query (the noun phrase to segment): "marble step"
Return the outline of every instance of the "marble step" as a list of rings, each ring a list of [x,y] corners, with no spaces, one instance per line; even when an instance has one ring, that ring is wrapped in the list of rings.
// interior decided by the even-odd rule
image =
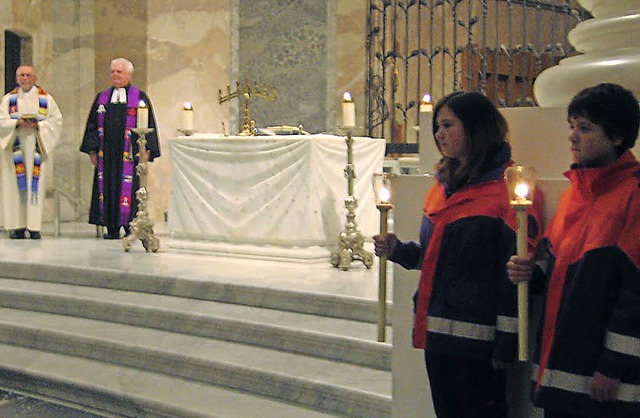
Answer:
[[[210,301],[65,284],[0,278],[0,306],[10,308],[81,317],[181,333],[270,348],[389,371],[391,360],[391,345],[375,342],[376,325],[348,319],[332,318],[300,313]],[[389,326],[387,332],[390,341],[391,330]],[[305,304],[300,310],[307,309]]]
[[[97,361],[27,348],[0,344],[0,384],[15,391],[35,395],[40,399],[82,409],[104,417],[187,418],[232,418],[255,417],[304,418],[326,418],[338,416],[237,391],[155,373]],[[52,409],[43,407],[45,411]]]
[[[4,308],[0,310],[0,343],[44,351],[146,371],[246,392],[344,416],[367,417],[390,416],[391,376],[389,372],[265,348],[170,332],[81,318]],[[88,372],[77,369],[78,373],[86,376]]]
[[[256,277],[260,268],[246,272],[246,276],[240,276],[236,265],[230,264],[212,272],[210,277],[194,276],[170,276],[159,273],[142,273],[134,266],[119,266],[112,269],[102,267],[90,268],[66,264],[62,265],[41,263],[0,260],[0,269],[2,277],[11,279],[30,280],[136,292],[205,300],[290,311],[330,317],[351,319],[364,322],[375,323],[377,316],[377,301],[368,298],[326,293],[321,282],[315,290],[308,282],[304,286],[312,288],[303,292],[279,286],[277,278],[269,277],[269,283],[276,283],[272,285],[265,285],[264,277]],[[297,277],[301,271],[313,278],[314,270],[300,270],[302,267],[294,266],[289,269],[281,268],[282,282],[290,288],[290,281],[287,276]],[[387,301],[387,324],[389,324],[393,306],[392,302]],[[194,260],[194,265],[203,261]]]

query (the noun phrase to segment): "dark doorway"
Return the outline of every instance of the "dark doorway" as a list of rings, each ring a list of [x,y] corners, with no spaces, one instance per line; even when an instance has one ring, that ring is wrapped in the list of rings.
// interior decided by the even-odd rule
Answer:
[[[32,64],[32,39],[30,35],[18,32],[6,30],[5,33],[5,74],[4,93],[7,93],[16,86],[16,81],[15,74],[18,67],[22,64]]]

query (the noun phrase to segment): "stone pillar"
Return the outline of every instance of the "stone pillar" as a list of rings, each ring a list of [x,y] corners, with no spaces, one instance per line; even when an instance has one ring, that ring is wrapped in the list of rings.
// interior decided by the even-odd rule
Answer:
[[[627,87],[640,97],[640,0],[605,1],[601,0],[580,0],[581,5],[592,12],[594,18],[582,22],[569,32],[567,39],[582,55],[562,60],[559,65],[550,68],[541,73],[534,85],[534,93],[537,101],[542,107],[566,106],[572,97],[584,88],[604,82],[614,82]]]

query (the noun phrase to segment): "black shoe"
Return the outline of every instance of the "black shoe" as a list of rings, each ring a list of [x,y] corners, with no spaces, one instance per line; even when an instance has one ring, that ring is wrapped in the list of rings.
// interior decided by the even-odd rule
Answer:
[[[9,235],[10,239],[25,239],[25,236],[26,228],[19,228],[21,229],[16,229],[10,230],[10,234]]]
[[[107,230],[107,234],[104,234],[102,238],[110,240],[115,240],[120,239],[119,227],[115,227],[115,228],[108,227]]]
[[[125,225],[123,226],[125,237],[130,235],[131,233],[131,227],[129,225]]]
[[[29,231],[30,239],[38,240],[42,237],[40,232],[38,231],[31,231],[31,230]]]

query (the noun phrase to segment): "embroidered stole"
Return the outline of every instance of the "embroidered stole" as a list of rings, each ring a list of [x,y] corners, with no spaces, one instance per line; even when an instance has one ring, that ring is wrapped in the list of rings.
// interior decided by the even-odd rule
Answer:
[[[24,160],[24,154],[21,148],[20,137],[16,134],[12,149],[16,177],[19,191],[27,191],[27,183],[26,168]],[[35,146],[31,185],[31,204],[37,204],[38,200],[39,178],[41,173],[42,151],[36,139]],[[38,99],[39,105],[37,118],[40,122],[45,119],[48,113],[48,94],[45,90],[38,86]],[[9,112],[11,119],[17,119],[20,117],[18,109],[18,87],[11,91],[9,99]]]
[[[121,188],[121,193],[119,201],[119,208],[120,216],[119,225],[128,225],[131,211],[133,185],[134,165],[132,141],[131,142],[132,130],[137,124],[137,109],[140,98],[140,90],[132,84],[127,91],[127,113],[124,134],[124,143],[122,159]],[[104,224],[104,162],[105,120],[106,107],[110,101],[112,88],[108,88],[100,93],[98,101],[97,124],[99,144],[98,161],[98,178],[99,200],[100,220]]]

